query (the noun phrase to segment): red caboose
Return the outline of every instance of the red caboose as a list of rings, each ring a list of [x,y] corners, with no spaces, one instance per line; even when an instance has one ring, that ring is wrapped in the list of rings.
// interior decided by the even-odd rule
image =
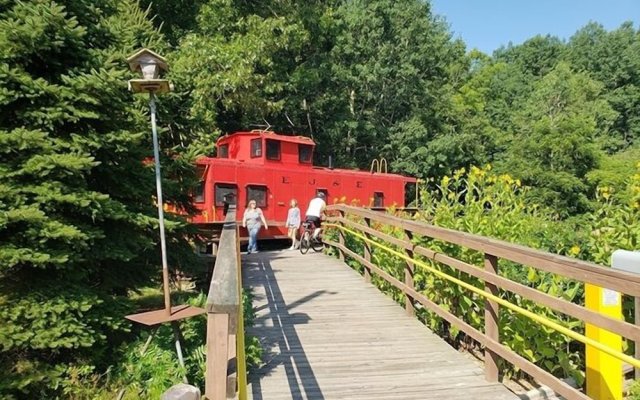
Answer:
[[[405,207],[405,185],[417,182],[414,178],[377,171],[363,171],[314,166],[312,162],[315,143],[308,137],[281,135],[266,131],[235,132],[222,137],[217,142],[217,157],[205,157],[196,161],[202,178],[194,199],[198,214],[192,217],[192,222],[213,228],[224,220],[223,214],[225,201],[237,205],[239,221],[247,202],[252,198],[263,211],[270,230],[260,232],[260,238],[277,238],[286,237],[285,222],[291,198],[297,199],[303,218],[308,202],[320,191],[325,193],[328,204],[340,202],[368,207]]]

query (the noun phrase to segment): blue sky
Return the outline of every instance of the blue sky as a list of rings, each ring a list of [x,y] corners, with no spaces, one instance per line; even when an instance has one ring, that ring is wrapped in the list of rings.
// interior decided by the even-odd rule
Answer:
[[[632,20],[637,30],[640,20],[640,0],[466,0],[430,0],[435,14],[445,17],[455,38],[462,38],[469,49],[476,48],[489,54],[502,45],[507,45],[510,41],[514,44],[518,44],[538,34],[550,34],[566,39],[591,20],[602,24],[607,30],[616,29],[623,21]]]

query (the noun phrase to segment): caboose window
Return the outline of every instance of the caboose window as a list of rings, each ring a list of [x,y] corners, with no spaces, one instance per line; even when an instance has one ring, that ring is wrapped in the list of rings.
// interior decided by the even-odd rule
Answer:
[[[374,197],[373,207],[384,207],[384,193],[382,192],[374,192],[374,194],[373,199]]]
[[[311,163],[312,159],[312,145],[300,144],[298,145],[299,155],[299,162],[302,163]]]
[[[201,180],[198,184],[195,190],[194,201],[198,203],[200,203],[204,202],[204,200],[205,180]]]
[[[277,140],[266,139],[266,158],[270,160],[280,160],[281,146],[281,142]]]
[[[224,206],[225,201],[229,204],[236,204],[237,196],[237,185],[217,183],[214,187],[215,189],[215,206]]]
[[[247,185],[247,205],[250,200],[255,200],[257,207],[267,207],[267,187],[260,185]]]
[[[251,158],[255,158],[263,156],[262,155],[262,142],[261,138],[255,138],[257,139],[252,139],[250,143],[251,149]]]
[[[229,158],[229,152],[228,154],[229,146],[228,144],[223,144],[218,147],[218,157],[221,158]]]

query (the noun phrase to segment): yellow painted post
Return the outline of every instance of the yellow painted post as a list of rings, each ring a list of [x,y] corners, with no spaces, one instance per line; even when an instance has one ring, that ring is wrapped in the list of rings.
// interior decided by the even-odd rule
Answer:
[[[236,361],[238,381],[238,400],[247,400],[247,378],[246,361],[245,346],[244,323],[244,312],[242,276],[242,266],[240,254],[240,243],[239,228],[236,223],[236,252],[238,267],[238,283],[240,287],[239,294],[240,292],[240,305],[238,313],[238,323],[236,341]]]
[[[596,400],[622,400],[623,381],[622,376],[622,361],[586,344],[586,383],[587,395]],[[621,296],[619,292],[589,284],[585,284],[586,300],[586,308],[617,319],[622,319]],[[620,336],[606,330],[590,324],[586,324],[586,336],[617,351],[622,351],[622,340]]]

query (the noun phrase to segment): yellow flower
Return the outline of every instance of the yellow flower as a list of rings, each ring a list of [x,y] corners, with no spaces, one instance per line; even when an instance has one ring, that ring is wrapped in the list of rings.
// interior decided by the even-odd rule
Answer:
[[[449,184],[450,180],[451,179],[447,176],[444,176],[442,179],[442,186],[447,186]]]
[[[569,251],[569,254],[573,256],[577,256],[579,254],[581,249],[580,248],[578,245],[575,245],[571,247]]]

